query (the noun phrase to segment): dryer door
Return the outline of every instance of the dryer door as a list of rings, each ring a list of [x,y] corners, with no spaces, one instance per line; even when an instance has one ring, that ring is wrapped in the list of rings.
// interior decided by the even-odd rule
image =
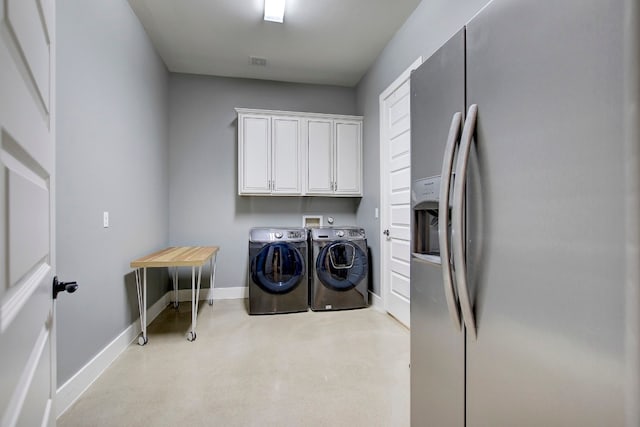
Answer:
[[[323,247],[320,252],[316,260],[316,273],[318,278],[325,286],[338,291],[344,291],[352,289],[356,286],[366,277],[368,270],[368,261],[367,256],[363,250],[358,246],[348,241],[337,241]]]
[[[304,259],[299,249],[289,243],[272,243],[265,246],[252,260],[251,272],[253,281],[257,284],[264,290],[271,293],[278,294],[286,293],[296,288],[303,279],[305,272]]]

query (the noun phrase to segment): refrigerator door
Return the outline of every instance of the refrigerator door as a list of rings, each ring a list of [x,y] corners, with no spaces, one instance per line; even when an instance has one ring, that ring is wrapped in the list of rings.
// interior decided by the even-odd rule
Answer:
[[[415,426],[423,425],[460,427],[464,426],[464,332],[456,328],[449,313],[443,279],[442,268],[438,261],[430,262],[411,257],[411,424]],[[460,31],[411,75],[411,123],[412,183],[421,178],[437,176],[441,174],[444,153],[453,115],[458,112],[464,113],[464,32]],[[415,216],[412,212],[412,230],[415,230]]]
[[[622,426],[624,422],[624,266],[623,73],[623,2],[618,0],[565,0],[551,4],[534,0],[494,0],[467,25],[467,104],[478,104],[476,138],[467,191],[467,259],[472,298],[477,322],[477,340],[467,339],[467,427],[542,426]]]

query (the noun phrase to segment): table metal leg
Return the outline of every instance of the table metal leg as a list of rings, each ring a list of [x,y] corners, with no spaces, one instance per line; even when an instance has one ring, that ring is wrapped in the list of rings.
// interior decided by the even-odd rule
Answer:
[[[216,260],[217,254],[216,254],[211,258],[210,263],[210,280],[209,301],[209,305],[213,305],[214,295],[214,285],[215,281],[216,265]]]
[[[202,264],[198,269],[197,285],[196,286],[195,271],[195,266],[192,266],[192,324],[190,332],[188,334],[187,339],[190,341],[194,341],[196,338],[196,333],[195,331],[197,323],[197,316],[199,297],[201,281]]]
[[[178,267],[174,267],[172,277],[173,287],[174,296],[173,305],[176,310],[179,306],[178,291]]]
[[[140,269],[136,269],[135,272],[138,301],[138,305],[140,317],[141,327],[141,335],[138,339],[138,344],[142,346],[148,342],[147,333],[146,311],[147,299],[147,281],[146,268],[142,268],[142,282],[141,284]]]

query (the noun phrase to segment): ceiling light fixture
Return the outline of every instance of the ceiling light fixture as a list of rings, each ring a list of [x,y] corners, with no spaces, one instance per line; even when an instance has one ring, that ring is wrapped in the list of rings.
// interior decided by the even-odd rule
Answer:
[[[264,20],[279,23],[283,23],[284,18],[285,4],[285,0],[265,0],[264,11]]]

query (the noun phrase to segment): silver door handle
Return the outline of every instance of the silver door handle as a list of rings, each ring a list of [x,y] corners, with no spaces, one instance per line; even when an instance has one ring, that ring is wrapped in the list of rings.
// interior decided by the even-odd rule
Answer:
[[[461,323],[459,303],[457,300],[452,275],[449,241],[449,209],[450,191],[455,150],[460,134],[462,122],[462,112],[456,112],[453,116],[450,127],[446,144],[442,168],[438,220],[438,229],[440,253],[445,295],[451,319],[457,330],[461,330]]]
[[[474,340],[477,338],[476,324],[475,319],[471,305],[468,287],[466,270],[467,270],[464,248],[464,219],[463,206],[471,143],[473,138],[477,117],[478,106],[474,104],[469,107],[462,134],[461,139],[456,168],[456,177],[454,182],[453,201],[452,224],[452,234],[453,253],[455,265],[455,274],[458,291],[463,317],[468,331]]]

